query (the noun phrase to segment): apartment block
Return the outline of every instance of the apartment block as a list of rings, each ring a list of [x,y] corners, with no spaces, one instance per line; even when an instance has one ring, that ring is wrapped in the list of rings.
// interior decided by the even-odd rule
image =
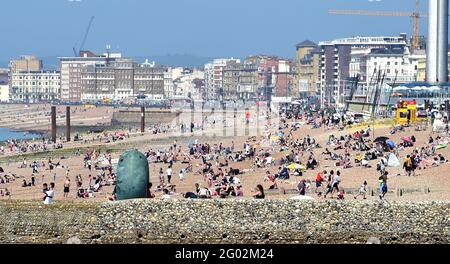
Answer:
[[[302,98],[310,96],[315,96],[320,94],[319,77],[320,79],[320,71],[319,67],[320,63],[320,51],[317,44],[311,41],[307,40],[300,43],[296,46],[296,62],[295,60],[297,76],[295,80],[293,95],[296,97],[300,97]]]
[[[322,103],[343,105],[344,101],[344,90],[350,77],[350,65],[352,57],[352,52],[356,49],[379,48],[384,48],[388,50],[397,49],[405,49],[407,45],[407,42],[404,36],[400,36],[396,37],[358,37],[339,39],[331,41],[319,42],[321,59],[320,64],[320,88]]]
[[[108,62],[111,62],[118,58],[121,58],[121,55],[117,54],[113,56],[110,54],[100,56],[88,51],[80,51],[80,57],[60,57],[61,83],[61,100],[65,102],[80,102],[82,99],[82,74],[84,67],[102,64],[104,65]]]
[[[208,100],[209,99],[220,99],[224,92],[223,81],[223,71],[229,62],[238,63],[242,62],[238,59],[231,58],[229,59],[216,59],[212,62],[205,65],[205,87]]]

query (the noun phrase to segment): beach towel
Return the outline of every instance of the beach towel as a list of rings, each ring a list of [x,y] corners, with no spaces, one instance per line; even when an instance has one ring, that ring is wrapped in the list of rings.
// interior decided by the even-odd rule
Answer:
[[[391,140],[387,140],[386,143],[391,149],[393,149],[397,147],[397,145]]]
[[[448,147],[448,144],[441,144],[437,146],[436,149],[437,150],[444,149]]]
[[[395,156],[396,155],[392,153],[389,155],[388,162],[388,167],[400,167],[400,163],[399,159]]]

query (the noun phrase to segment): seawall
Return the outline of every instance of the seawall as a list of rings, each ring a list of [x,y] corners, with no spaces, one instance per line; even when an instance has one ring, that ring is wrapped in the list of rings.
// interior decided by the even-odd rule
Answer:
[[[317,202],[293,201],[257,201],[253,200],[195,201],[186,200],[168,201],[133,200],[131,201],[98,204],[92,203],[57,203],[51,206],[45,206],[39,202],[0,201],[0,243],[65,243],[72,241],[78,243],[247,243],[365,243],[373,236],[385,244],[405,243],[450,243],[450,202],[398,203],[351,202],[343,203],[335,201]]]

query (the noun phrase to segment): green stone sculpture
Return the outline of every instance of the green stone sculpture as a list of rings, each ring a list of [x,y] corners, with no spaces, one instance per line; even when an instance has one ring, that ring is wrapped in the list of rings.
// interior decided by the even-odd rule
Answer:
[[[147,198],[147,187],[149,180],[149,167],[148,162],[146,156],[137,150],[132,150],[125,153],[120,157],[118,165],[117,182],[116,191],[117,199],[120,200],[134,199]]]

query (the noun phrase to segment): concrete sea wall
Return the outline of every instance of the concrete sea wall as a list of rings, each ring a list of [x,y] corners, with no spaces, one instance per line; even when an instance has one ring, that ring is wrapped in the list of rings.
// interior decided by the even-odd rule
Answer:
[[[335,201],[317,202],[291,201],[256,201],[252,200],[196,201],[185,200],[169,201],[131,200],[131,201],[98,204],[92,203],[58,203],[47,207],[38,202],[0,201],[0,243],[192,243],[364,243],[373,238],[382,243],[450,243],[450,202],[408,203],[385,203],[363,202],[340,203]]]
[[[175,120],[179,114],[178,112],[173,112],[170,110],[146,110],[145,121],[147,125],[165,124],[169,124]],[[133,109],[131,110],[121,110],[118,112],[114,112],[112,120],[112,125],[133,125],[140,124],[141,120],[141,113],[140,109]]]

